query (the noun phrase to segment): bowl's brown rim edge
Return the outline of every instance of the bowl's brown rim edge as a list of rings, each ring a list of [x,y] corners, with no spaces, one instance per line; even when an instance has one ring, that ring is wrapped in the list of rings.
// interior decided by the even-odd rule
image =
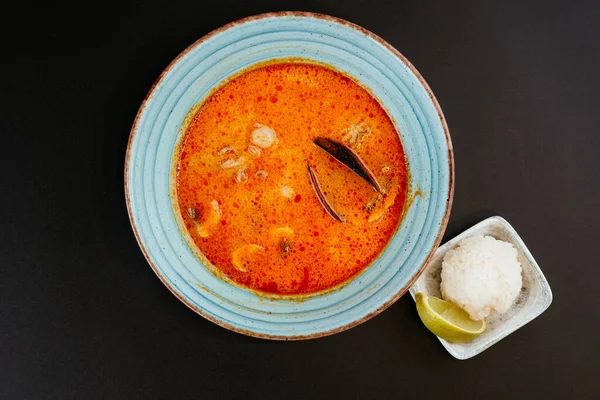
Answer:
[[[409,60],[396,49],[382,38],[360,26],[340,18],[318,13],[294,11],[283,11],[260,14],[247,17],[234,21],[212,31],[199,39],[185,49],[166,67],[153,84],[143,101],[137,113],[131,129],[127,146],[124,170],[125,197],[130,223],[139,246],[144,256],[156,275],[162,282],[178,299],[192,310],[206,319],[226,329],[245,335],[263,339],[276,340],[302,340],[319,338],[331,335],[347,330],[365,322],[382,312],[403,296],[422,274],[442,240],[448,223],[453,200],[455,175],[453,148],[446,120],[439,104],[431,89],[425,80]],[[148,102],[155,90],[170,70],[187,54],[204,42],[212,37],[238,25],[261,19],[279,17],[291,17],[289,16],[315,18],[342,24],[360,32],[370,37],[384,46],[409,67],[425,89],[435,107],[443,127],[448,148],[449,170],[449,188],[445,214],[442,220],[439,233],[426,259],[419,270],[414,275],[412,279],[389,300],[374,311],[359,319],[337,328],[330,330],[307,335],[288,336],[263,334],[231,325],[205,313],[178,293],[166,279],[160,274],[158,269],[149,256],[142,241],[133,217],[129,195],[128,173],[131,156],[131,147],[141,116],[145,110]]]

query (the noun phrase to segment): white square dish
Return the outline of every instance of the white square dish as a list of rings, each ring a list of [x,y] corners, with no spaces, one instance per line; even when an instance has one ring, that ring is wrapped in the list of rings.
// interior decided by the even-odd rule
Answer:
[[[442,260],[447,251],[455,247],[460,240],[479,234],[493,237],[513,244],[518,252],[518,259],[522,266],[523,287],[513,306],[504,315],[495,315],[486,319],[487,325],[486,331],[470,343],[460,344],[450,343],[442,339],[438,339],[451,355],[460,360],[468,359],[480,353],[543,313],[550,305],[552,301],[552,292],[547,281],[535,260],[520,237],[511,225],[501,217],[495,216],[482,221],[449,241],[439,248],[421,276],[411,288],[410,293],[414,300],[416,292],[420,292],[441,298],[440,288]]]

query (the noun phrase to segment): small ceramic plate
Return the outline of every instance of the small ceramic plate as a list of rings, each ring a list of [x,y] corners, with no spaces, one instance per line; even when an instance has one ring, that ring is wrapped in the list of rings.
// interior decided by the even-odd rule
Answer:
[[[486,331],[472,342],[465,344],[455,344],[439,339],[451,355],[460,360],[468,359],[480,353],[540,315],[549,307],[552,301],[552,292],[547,281],[535,260],[513,227],[504,219],[496,216],[487,219],[469,229],[448,242],[439,248],[424,272],[415,284],[410,290],[413,300],[417,291],[441,298],[440,288],[442,260],[446,253],[457,245],[460,240],[476,235],[490,236],[513,244],[518,252],[518,259],[522,266],[523,287],[520,294],[514,304],[505,314],[493,316],[486,319],[488,325]]]

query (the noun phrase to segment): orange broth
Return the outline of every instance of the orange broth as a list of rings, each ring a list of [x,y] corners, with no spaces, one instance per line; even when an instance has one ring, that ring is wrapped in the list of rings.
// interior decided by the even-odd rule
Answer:
[[[245,287],[262,292],[288,295],[313,293],[329,289],[357,275],[373,262],[383,250],[399,226],[407,196],[408,172],[402,145],[393,122],[375,98],[355,81],[327,67],[305,63],[284,62],[254,68],[238,75],[216,90],[199,108],[188,126],[177,154],[176,193],[182,220],[193,241],[208,261],[228,278]],[[314,144],[313,140],[320,136],[345,143],[361,157],[383,187],[383,195],[376,192],[368,183]],[[312,167],[329,202],[345,221],[340,222],[331,217],[320,204],[309,179],[307,163]],[[271,146],[261,147],[254,144],[254,131],[266,128],[277,137]]]

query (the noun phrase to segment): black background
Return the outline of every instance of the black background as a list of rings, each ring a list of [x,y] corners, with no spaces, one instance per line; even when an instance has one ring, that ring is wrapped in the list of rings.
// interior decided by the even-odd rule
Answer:
[[[14,2],[1,6],[0,74],[0,399],[187,398],[303,398],[308,399],[353,398],[596,398],[599,349],[598,257],[600,144],[600,10],[596,2],[521,2],[339,1],[146,1],[63,4]],[[336,336],[304,342],[271,342],[242,336],[213,325],[185,307],[158,281],[138,247],[128,221],[123,190],[123,168],[126,144],[135,114],[152,82],[177,54],[201,36],[230,21],[253,14],[278,10],[308,10],[334,15],[356,23],[383,37],[410,59],[432,87],[447,118],[454,145],[456,162],[456,192],[446,240],[486,217],[500,214],[512,223],[534,254],[554,292],[554,304],[539,318],[470,361],[455,361],[421,324],[409,295],[369,322]]]

